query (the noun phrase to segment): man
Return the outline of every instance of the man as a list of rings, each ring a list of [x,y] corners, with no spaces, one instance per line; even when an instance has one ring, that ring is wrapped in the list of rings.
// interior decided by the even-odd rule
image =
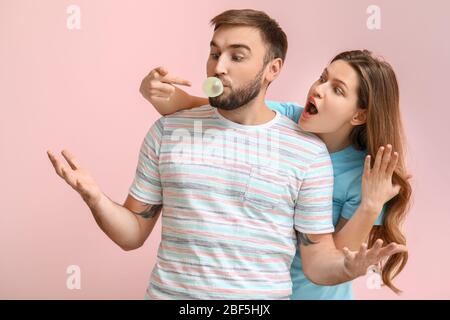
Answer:
[[[207,75],[219,77],[225,86],[223,94],[210,100],[210,105],[184,111],[159,119],[150,129],[142,144],[135,178],[124,206],[116,204],[105,196],[93,179],[67,151],[62,152],[71,168],[64,167],[49,151],[49,156],[58,174],[80,194],[88,205],[101,229],[124,250],[131,250],[140,247],[151,232],[163,207],[162,222],[162,239],[146,295],[149,299],[288,299],[291,293],[290,266],[299,240],[304,272],[311,280],[319,284],[330,285],[348,281],[364,274],[369,266],[390,255],[406,249],[394,245],[382,249],[379,244],[367,251],[363,245],[359,253],[336,250],[331,234],[334,230],[331,219],[332,186],[333,182],[330,158],[323,142],[314,136],[300,131],[292,121],[268,109],[264,102],[267,87],[279,75],[287,50],[287,37],[276,22],[264,13],[252,10],[229,10],[212,19],[215,30],[211,43],[211,53],[207,63]]]

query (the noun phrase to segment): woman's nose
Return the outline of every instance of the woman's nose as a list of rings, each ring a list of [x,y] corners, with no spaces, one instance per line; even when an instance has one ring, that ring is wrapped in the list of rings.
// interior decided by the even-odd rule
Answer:
[[[315,87],[314,85],[312,92],[313,96],[319,98],[323,98],[323,86],[321,85],[316,85]]]

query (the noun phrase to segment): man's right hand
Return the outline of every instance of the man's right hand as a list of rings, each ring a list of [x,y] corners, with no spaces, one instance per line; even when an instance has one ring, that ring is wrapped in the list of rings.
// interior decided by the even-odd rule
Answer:
[[[168,70],[163,67],[159,67],[154,69],[143,79],[140,87],[140,91],[143,96],[147,100],[152,103],[160,101],[169,101],[175,92],[175,88],[174,84],[186,86],[191,86],[191,83],[189,81],[176,76],[171,75]]]
[[[98,204],[102,197],[102,193],[99,187],[87,170],[81,167],[80,165],[73,155],[68,150],[63,150],[61,153],[67,162],[69,166],[65,165],[48,149],[47,154],[57,174],[63,179],[75,190],[79,193],[88,206],[92,209]]]
[[[51,151],[47,151],[48,156],[57,174],[63,179],[75,190],[79,193],[90,209],[98,225],[106,235],[124,250],[133,250],[141,247],[152,231],[157,221],[161,211],[162,204],[154,205],[142,202],[135,199],[129,194],[123,206],[114,202],[101,192],[99,187],[87,170],[83,169],[73,155],[65,149],[62,153],[68,164],[68,166],[64,164],[53,155]]]

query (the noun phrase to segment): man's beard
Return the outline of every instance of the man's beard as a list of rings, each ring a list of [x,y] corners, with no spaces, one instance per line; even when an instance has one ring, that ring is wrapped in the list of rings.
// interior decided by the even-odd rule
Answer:
[[[210,96],[209,101],[210,105],[217,108],[225,110],[233,110],[243,106],[247,104],[256,98],[260,92],[262,86],[261,81],[264,68],[257,75],[255,80],[241,88],[234,90],[232,88],[230,93],[226,98],[221,95],[211,98]]]

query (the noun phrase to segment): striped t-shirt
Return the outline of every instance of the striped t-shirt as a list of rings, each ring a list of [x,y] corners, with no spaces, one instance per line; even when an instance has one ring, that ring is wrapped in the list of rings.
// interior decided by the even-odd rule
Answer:
[[[162,217],[162,238],[146,295],[147,299],[288,299],[292,291],[290,269],[297,243],[295,230],[305,233],[329,233],[334,231],[332,220],[332,198],[333,174],[330,158],[324,143],[314,135],[301,131],[295,123],[277,112],[272,120],[262,125],[246,126],[231,121],[222,116],[215,107],[207,106],[182,111],[159,119],[149,130],[141,146],[135,178],[129,193],[139,201],[151,204],[163,204]]]

